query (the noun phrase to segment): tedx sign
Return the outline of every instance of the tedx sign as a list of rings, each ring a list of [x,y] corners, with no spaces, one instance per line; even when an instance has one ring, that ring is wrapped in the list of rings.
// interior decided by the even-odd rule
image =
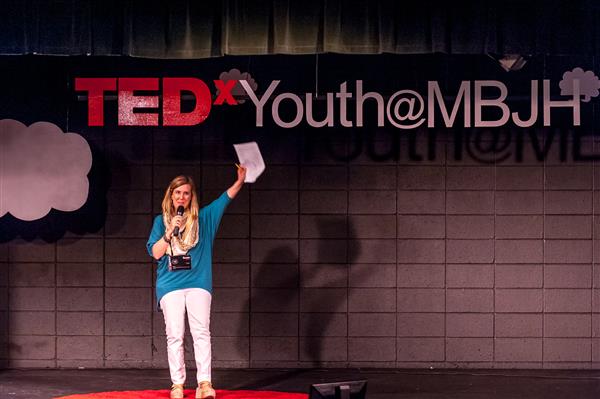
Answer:
[[[255,123],[257,127],[263,126],[268,117],[279,127],[292,128],[304,123],[312,127],[362,127],[365,123],[364,107],[368,103],[376,104],[376,114],[371,116],[379,127],[387,126],[408,131],[422,126],[479,128],[512,125],[520,127],[530,127],[541,121],[544,126],[551,126],[553,110],[565,107],[571,114],[572,126],[580,126],[581,103],[599,95],[600,81],[593,72],[577,68],[564,73],[559,85],[561,98],[551,98],[551,90],[554,83],[547,79],[530,81],[529,110],[517,112],[511,109],[508,101],[509,89],[504,82],[496,80],[463,80],[455,93],[443,92],[438,81],[428,81],[426,92],[422,93],[408,88],[399,89],[389,96],[364,88],[362,80],[341,83],[338,90],[319,95],[324,101],[318,100],[316,94],[308,92],[303,94],[277,91],[280,80],[271,81],[262,95],[257,92],[257,84],[247,73],[230,75],[223,73],[220,78],[209,83],[194,77],[107,78],[83,77],[75,79],[75,91],[87,93],[88,126],[105,126],[104,110],[105,94],[117,92],[119,126],[158,126],[162,119],[162,126],[190,126],[202,123],[209,117],[212,107],[224,105],[234,106],[248,100],[255,109]],[[191,93],[195,100],[194,110],[181,112],[182,93]],[[280,107],[285,103],[293,110],[282,118]],[[495,110],[493,118],[484,116],[487,110]]]

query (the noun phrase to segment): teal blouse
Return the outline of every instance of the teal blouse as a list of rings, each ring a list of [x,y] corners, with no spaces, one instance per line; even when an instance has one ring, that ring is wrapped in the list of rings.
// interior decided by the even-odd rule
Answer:
[[[168,254],[163,255],[158,261],[156,288],[157,303],[160,309],[160,300],[166,294],[176,290],[190,288],[203,288],[212,294],[212,245],[224,211],[231,200],[225,191],[215,200],[199,210],[199,239],[197,245],[190,249],[188,253],[191,257],[192,268],[188,270],[168,271]],[[152,256],[152,246],[163,237],[165,230],[162,213],[155,217],[150,235],[147,244],[148,253]]]

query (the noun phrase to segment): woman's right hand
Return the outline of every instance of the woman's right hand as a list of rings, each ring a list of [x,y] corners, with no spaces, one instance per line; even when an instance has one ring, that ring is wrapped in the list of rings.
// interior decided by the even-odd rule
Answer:
[[[180,232],[181,230],[182,223],[183,219],[183,216],[177,215],[172,218],[167,234],[170,237],[172,237],[173,232],[175,228],[175,227],[179,227]]]

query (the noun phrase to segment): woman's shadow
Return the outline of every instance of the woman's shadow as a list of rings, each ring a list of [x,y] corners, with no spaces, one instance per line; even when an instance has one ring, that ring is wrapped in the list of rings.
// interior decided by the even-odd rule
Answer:
[[[357,238],[352,221],[349,217],[324,216],[315,218],[313,227],[316,231],[312,239],[299,239],[301,255],[297,256],[295,250],[288,246],[275,247],[266,255],[262,263],[253,266],[251,281],[251,295],[246,305],[249,310],[250,332],[241,327],[238,333],[239,338],[249,336],[250,341],[249,366],[259,366],[267,362],[253,358],[252,344],[253,338],[277,336],[283,330],[287,338],[297,338],[297,354],[291,362],[314,367],[325,366],[331,361],[347,363],[348,321],[347,317],[350,267],[360,254],[360,242]],[[282,375],[243,384],[245,388],[264,388],[274,383],[281,382]],[[274,324],[256,326],[258,320]],[[299,369],[290,373],[294,375],[305,372]],[[247,344],[244,340],[240,339],[240,348]],[[271,317],[261,317],[266,310]],[[276,325],[282,321],[288,326]],[[354,274],[353,278],[362,278]]]

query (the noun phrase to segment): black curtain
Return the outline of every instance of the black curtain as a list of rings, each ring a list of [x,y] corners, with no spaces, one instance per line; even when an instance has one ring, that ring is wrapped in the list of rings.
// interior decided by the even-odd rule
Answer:
[[[235,55],[340,53],[355,54],[422,54],[439,52],[458,54],[595,55],[600,47],[600,36],[596,27],[600,14],[600,3],[596,0],[544,1],[503,0],[494,2],[417,0],[412,2],[387,0],[371,1],[317,0],[225,0],[221,1],[175,0],[131,0],[75,1],[8,0],[1,2],[0,54],[89,55],[122,55],[139,57],[185,59]]]

